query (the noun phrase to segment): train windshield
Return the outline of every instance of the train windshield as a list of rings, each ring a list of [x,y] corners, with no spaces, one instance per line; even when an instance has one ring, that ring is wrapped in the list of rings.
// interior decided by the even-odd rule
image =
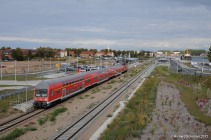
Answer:
[[[37,90],[35,90],[35,96],[38,97],[47,97],[47,90],[41,89]]]

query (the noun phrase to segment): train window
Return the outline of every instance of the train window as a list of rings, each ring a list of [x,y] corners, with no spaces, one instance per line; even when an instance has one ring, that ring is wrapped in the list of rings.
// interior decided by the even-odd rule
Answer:
[[[51,91],[50,94],[50,96],[53,96],[53,91]]]
[[[57,90],[57,94],[60,94],[60,90]]]
[[[47,90],[43,89],[40,89],[35,91],[35,96],[38,97],[47,97]]]
[[[42,97],[47,97],[47,92],[43,92],[45,93],[42,93]]]
[[[36,91],[35,95],[36,97],[40,97],[42,95],[40,93]]]

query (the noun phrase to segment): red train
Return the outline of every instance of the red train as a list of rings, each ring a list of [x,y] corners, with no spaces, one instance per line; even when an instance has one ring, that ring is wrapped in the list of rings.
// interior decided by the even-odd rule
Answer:
[[[34,107],[37,108],[45,108],[52,105],[57,103],[82,91],[92,86],[103,82],[128,70],[128,69],[127,65],[116,65],[114,66],[97,70],[89,72],[78,74],[60,78],[48,80],[43,81],[36,85],[34,93]]]

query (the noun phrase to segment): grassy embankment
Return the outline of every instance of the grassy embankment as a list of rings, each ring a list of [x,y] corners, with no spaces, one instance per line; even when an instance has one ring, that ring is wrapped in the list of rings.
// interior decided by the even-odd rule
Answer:
[[[166,68],[162,68],[161,70],[165,73],[169,75],[167,76],[165,76],[165,80],[171,82],[177,86],[180,91],[180,97],[183,102],[186,106],[188,110],[197,120],[202,122],[208,125],[211,125],[211,117],[207,116],[204,112],[200,111],[200,107],[196,104],[196,98],[205,98],[211,96],[206,92],[210,89],[211,91],[211,77],[194,76],[188,75],[181,75],[174,73],[169,72]]]
[[[109,140],[114,139],[124,139],[131,138],[131,139],[140,137],[141,134],[144,128],[146,127],[147,123],[151,121],[151,111],[152,113],[154,106],[155,108],[155,101],[157,88],[158,80],[155,78],[150,77],[152,78],[147,79],[144,83],[137,91],[134,96],[129,102],[126,107],[114,121],[111,125],[109,125],[107,130],[106,131],[101,137],[100,139],[105,139]]]
[[[160,67],[157,69],[157,73],[154,73],[155,78],[156,77],[160,77],[163,81],[169,82],[177,86],[177,87],[180,91],[180,97],[182,101],[185,105],[190,113],[199,121],[204,123],[208,125],[211,125],[211,117],[207,116],[204,112],[200,111],[200,107],[196,104],[196,98],[205,98],[209,95],[207,95],[208,87],[211,91],[211,77],[194,76],[188,75],[182,75],[171,72],[166,68],[168,67]]]
[[[169,71],[167,67],[161,67],[163,66],[157,68],[152,74],[153,78],[152,77],[145,81],[142,87],[138,90],[133,98],[129,102],[125,110],[122,112],[120,114],[108,128],[105,133],[104,132],[100,139],[125,139],[130,138],[132,139],[136,137],[140,138],[141,133],[146,126],[149,121],[150,123],[150,117],[151,117],[150,113],[154,109],[156,88],[158,84],[158,81],[164,81],[169,82],[177,86],[180,91],[181,99],[187,108],[190,113],[198,120],[207,124],[207,125],[211,125],[211,118],[200,111],[199,107],[196,105],[195,101],[196,97],[202,98],[207,97],[207,89],[211,87],[211,77],[192,76],[188,75],[182,75],[174,73]],[[199,85],[201,82],[201,87],[196,90],[195,85]]]

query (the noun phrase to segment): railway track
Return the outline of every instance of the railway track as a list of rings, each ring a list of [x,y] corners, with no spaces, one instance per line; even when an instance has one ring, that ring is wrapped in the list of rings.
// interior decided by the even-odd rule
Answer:
[[[36,116],[49,110],[51,110],[56,106],[46,109],[36,109],[24,114],[17,117],[8,121],[4,122],[0,124],[0,134],[6,131],[7,130],[11,129],[18,125],[19,124],[23,123],[23,122],[28,120]],[[114,96],[116,95],[118,94],[113,94],[110,96],[99,105],[104,105],[104,109],[108,103],[111,102],[116,99],[120,94],[118,96]],[[127,87],[131,85],[132,83],[129,82],[127,83],[120,88],[117,92],[121,92],[121,93],[125,90],[124,87],[124,86],[128,84],[128,86]],[[87,117],[89,114],[91,113],[87,113]],[[146,70],[142,72],[143,74]],[[137,75],[135,79],[139,78],[137,77]],[[94,107],[93,111],[95,109]],[[109,98],[110,100],[107,99]],[[82,117],[81,119],[83,119]],[[112,99],[113,97],[113,100]]]
[[[60,133],[52,139],[55,140],[61,140],[72,139],[77,136],[78,133],[92,121],[99,115],[97,114],[99,114],[104,111],[106,107],[107,107],[115,101],[123,92],[127,90],[127,88],[131,85],[139,78],[147,72],[151,67],[149,67],[143,71],[126,83],[122,86],[116,91],[95,107],[80,118],[75,122]]]
[[[44,109],[40,109],[36,110],[32,110],[32,111],[22,115],[6,122],[0,124],[0,133],[4,132],[4,131],[14,127],[15,126],[35,116],[45,111]]]

